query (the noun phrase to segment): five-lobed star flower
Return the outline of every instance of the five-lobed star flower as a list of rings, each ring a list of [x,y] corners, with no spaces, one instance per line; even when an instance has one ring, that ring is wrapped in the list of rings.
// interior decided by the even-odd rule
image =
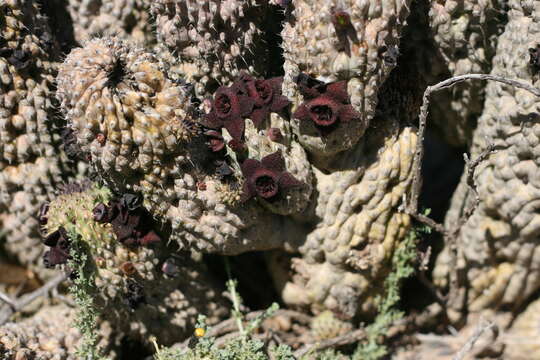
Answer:
[[[237,82],[244,85],[249,97],[254,100],[254,109],[248,117],[252,120],[256,127],[260,127],[261,125],[268,117],[273,112],[278,113],[287,107],[290,103],[286,96],[281,95],[281,86],[283,81],[283,77],[278,77],[267,79],[256,79],[246,74],[242,74],[242,75]]]
[[[245,127],[244,120],[252,111],[255,103],[256,102],[244,93],[242,86],[234,84],[230,87],[223,86],[217,89],[214,99],[211,111],[203,119],[203,125],[213,129],[217,129],[226,128],[232,138],[238,141],[243,141],[244,131]]]
[[[218,130],[225,127],[233,139],[233,144],[238,149],[240,148],[239,144],[244,142],[245,119],[249,118],[259,129],[272,112],[279,113],[286,109],[290,103],[288,99],[281,94],[282,77],[278,77],[269,79],[256,79],[244,72],[230,87],[221,86],[216,92],[212,104],[212,110],[203,117],[202,124],[211,129]]]
[[[279,199],[282,192],[290,188],[301,186],[303,183],[299,181],[286,171],[285,162],[280,150],[275,152],[264,157],[260,161],[253,159],[246,159],[241,165],[241,169],[245,179],[243,187],[243,193],[242,200],[246,201],[255,196],[264,200],[271,202]]]
[[[351,122],[351,120],[360,118],[360,114],[356,111],[350,103],[347,91],[347,81],[342,81],[325,84],[318,82],[303,81],[299,86],[299,90],[306,99],[305,103],[302,103],[292,116],[302,121],[311,121],[323,136],[328,134],[334,130],[341,123]]]

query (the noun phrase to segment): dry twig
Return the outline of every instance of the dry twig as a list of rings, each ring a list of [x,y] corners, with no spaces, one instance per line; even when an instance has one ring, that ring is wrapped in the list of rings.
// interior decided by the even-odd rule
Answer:
[[[413,161],[413,180],[410,199],[406,207],[407,213],[414,214],[418,214],[418,201],[420,193],[421,183],[421,165],[423,160],[424,150],[423,143],[429,111],[430,96],[435,93],[444,89],[450,88],[459,83],[470,80],[487,80],[499,82],[526,90],[536,96],[540,97],[540,90],[527,83],[520,81],[508,79],[502,77],[486,74],[467,74],[450,78],[431,86],[428,86],[423,95],[423,102],[420,110],[419,121],[418,140],[416,145],[415,154]]]
[[[418,212],[418,203],[421,187],[421,169],[424,152],[424,148],[423,143],[429,111],[430,96],[435,93],[444,89],[450,88],[459,83],[470,80],[488,80],[503,83],[514,87],[523,89],[540,98],[540,90],[527,83],[487,74],[467,74],[450,78],[431,86],[428,86],[423,95],[423,102],[420,110],[418,136],[413,163],[413,180],[409,198],[404,198],[403,211],[421,223],[432,228],[443,236],[445,243],[449,245],[452,253],[451,266],[454,270],[457,259],[457,237],[460,230],[474,212],[480,203],[480,199],[476,190],[476,184],[474,178],[474,174],[478,165],[494,152],[494,147],[491,143],[487,147],[477,158],[471,160],[464,154],[466,165],[466,181],[474,196],[474,201],[472,205],[465,210],[459,220],[450,229],[428,217]],[[450,282],[451,286],[458,286],[457,274],[456,271],[452,271],[450,275]],[[428,286],[433,292],[434,286]],[[437,295],[438,301],[442,299]],[[423,280],[429,282],[427,278]]]
[[[295,358],[299,359],[309,353],[314,351],[318,351],[330,348],[354,343],[362,340],[367,337],[365,329],[358,329],[347,334],[330,339],[318,342],[314,344],[306,345],[301,348],[294,353]]]
[[[216,325],[211,327],[207,332],[205,336],[210,337],[221,337],[230,333],[238,330],[235,318],[231,318],[226,320],[225,320]],[[294,319],[303,324],[309,324],[311,321],[311,317],[305,314],[296,311],[290,310],[280,309],[275,312],[270,318],[278,316],[287,316]],[[262,311],[256,311],[249,313],[244,316],[244,320],[248,321],[256,318],[264,314],[266,312],[261,310]],[[189,339],[188,339],[181,343],[180,347],[185,348],[189,343]]]
[[[465,167],[466,175],[466,182],[474,197],[474,201],[472,205],[465,209],[463,213],[458,220],[454,226],[448,231],[451,238],[455,238],[462,227],[468,220],[474,212],[480,203],[480,198],[477,191],[477,185],[474,176],[475,171],[478,165],[496,151],[495,146],[491,143],[489,143],[486,148],[483,152],[479,154],[477,158],[473,160],[469,160],[468,154],[464,154]]]
[[[38,298],[46,295],[51,291],[56,288],[59,284],[66,280],[69,275],[65,273],[61,273],[36,290],[17,299],[10,299],[5,293],[0,293],[0,300],[4,301],[8,305],[0,314],[0,325],[6,323],[13,314],[21,310],[26,306]]]
[[[475,344],[485,331],[493,329],[493,331],[497,331],[497,327],[493,322],[489,321],[481,320],[477,326],[473,334],[472,335],[458,352],[454,356],[451,360],[463,360],[467,353],[471,351]]]

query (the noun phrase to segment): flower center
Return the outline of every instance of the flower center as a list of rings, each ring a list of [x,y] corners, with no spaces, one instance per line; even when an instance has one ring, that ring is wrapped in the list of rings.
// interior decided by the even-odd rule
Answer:
[[[258,177],[255,181],[255,185],[256,191],[259,196],[263,198],[268,199],[276,195],[278,190],[278,186],[274,178],[268,175],[263,175]]]
[[[332,125],[335,121],[336,120],[333,116],[333,112],[331,107],[327,105],[316,105],[311,108],[311,111],[313,115],[313,119],[316,124],[320,126],[328,126]]]
[[[231,103],[230,99],[227,95],[223,94],[220,94],[215,101],[216,111],[217,109],[218,114],[226,115],[227,114],[231,111]]]

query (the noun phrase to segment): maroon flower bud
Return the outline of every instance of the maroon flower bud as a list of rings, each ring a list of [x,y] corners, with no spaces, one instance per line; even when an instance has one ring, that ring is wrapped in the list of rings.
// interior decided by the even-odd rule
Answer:
[[[238,153],[246,150],[247,147],[246,146],[244,142],[236,140],[237,139],[233,139],[228,142],[228,145],[234,152]]]
[[[120,269],[123,274],[127,276],[131,276],[135,274],[136,273],[136,269],[133,263],[128,261],[126,261],[120,265]]]
[[[106,140],[106,136],[104,134],[100,133],[99,133],[96,135],[96,139],[98,143],[102,146],[105,144]]]
[[[209,148],[210,148],[212,152],[218,152],[222,150],[225,146],[225,142],[223,137],[220,132],[213,130],[209,130],[204,133],[207,137],[207,144]]]
[[[93,217],[96,222],[101,223],[105,223],[109,222],[108,209],[106,205],[102,203],[99,203],[93,210]]]
[[[204,182],[201,181],[196,183],[197,189],[200,191],[205,191],[207,190],[207,186],[205,182]]]
[[[38,217],[40,225],[44,226],[45,225],[47,224],[48,219],[47,214],[49,210],[49,203],[47,202],[45,203],[43,203],[40,207]]]
[[[280,130],[279,128],[269,128],[267,131],[267,135],[271,141],[276,142],[278,142],[282,140],[283,139],[283,135]]]

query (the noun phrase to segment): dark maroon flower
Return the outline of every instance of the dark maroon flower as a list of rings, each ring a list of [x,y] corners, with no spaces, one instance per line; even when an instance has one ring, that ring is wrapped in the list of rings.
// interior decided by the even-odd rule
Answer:
[[[258,128],[264,120],[266,120],[271,112],[279,112],[281,111],[290,104],[289,100],[281,94],[282,77],[277,77],[265,80],[256,79],[246,74],[243,74],[238,81],[244,86],[250,98],[254,100],[254,107],[249,117]]]
[[[293,115],[296,118],[302,121],[312,121],[319,130],[322,135],[326,135],[335,129],[338,123],[346,123],[361,116],[352,106],[349,101],[349,97],[347,93],[347,81],[341,81],[328,84],[324,87],[319,85],[315,88],[309,88],[303,95],[309,99],[299,106]],[[301,87],[300,92],[304,92]]]
[[[529,64],[535,74],[539,72],[540,70],[540,45],[538,45],[534,48],[530,48],[528,49],[529,53]]]
[[[210,150],[215,153],[219,152],[224,149],[225,145],[225,142],[223,137],[221,133],[215,130],[208,130],[204,132],[204,133],[207,139],[207,144]]]
[[[70,239],[68,238],[66,230],[62,226],[59,229],[47,236],[44,240],[44,245],[51,247],[50,251],[45,252],[43,256],[44,264],[47,268],[52,268],[57,265],[62,264],[66,264],[71,257],[69,253],[70,249]]]
[[[236,140],[237,139],[233,139],[228,142],[228,144],[229,148],[233,150],[235,153],[239,153],[245,151],[247,148],[244,142]]]
[[[101,223],[107,223],[108,221],[108,210],[106,205],[102,203],[99,203],[93,210],[93,217],[96,222]]]
[[[269,128],[267,131],[267,135],[271,141],[276,142],[278,142],[282,140],[283,139],[283,135],[280,130],[279,128]]]
[[[259,161],[252,159],[247,159],[242,163],[241,168],[243,174],[245,178],[243,189],[243,195],[242,200],[245,201],[255,196],[268,201],[274,201],[282,191],[292,187],[296,187],[303,184],[293,177],[290,173],[285,171],[285,163],[280,150],[263,158]]]
[[[101,203],[96,206],[93,210],[94,219],[98,222],[103,223],[110,223],[118,241],[129,246],[144,246],[161,240],[152,228],[152,223],[151,216],[141,205],[140,197],[133,194],[124,194],[120,199],[111,201],[108,206]]]
[[[40,225],[44,226],[45,225],[47,224],[48,218],[47,214],[49,210],[49,204],[48,202],[41,204],[39,211],[38,218]]]
[[[127,282],[126,297],[124,300],[131,309],[134,310],[141,304],[146,302],[143,286],[133,279],[128,278]]]
[[[253,111],[254,100],[247,96],[243,87],[234,84],[230,87],[223,86],[218,89],[215,94],[212,106],[212,110],[203,118],[203,125],[213,129],[220,129],[225,127],[233,139],[242,142],[245,128],[244,119]]]

